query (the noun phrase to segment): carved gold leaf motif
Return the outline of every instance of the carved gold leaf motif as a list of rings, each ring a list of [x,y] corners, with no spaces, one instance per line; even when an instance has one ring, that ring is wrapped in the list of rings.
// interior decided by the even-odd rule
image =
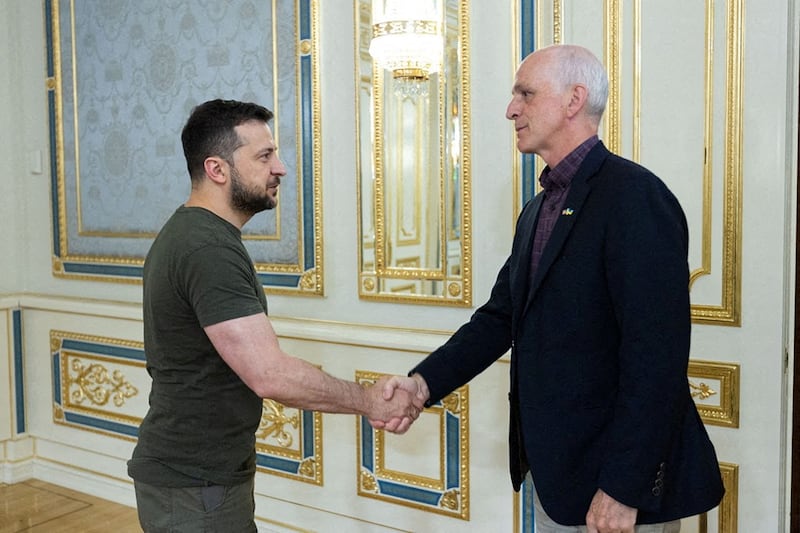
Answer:
[[[698,398],[704,400],[708,398],[717,394],[717,391],[711,388],[710,386],[703,382],[701,382],[697,385],[689,381],[689,385],[691,392],[691,396],[694,398]]]
[[[452,510],[458,510],[460,506],[460,496],[458,490],[451,490],[444,493],[441,498],[440,502],[440,506]]]
[[[264,440],[270,438],[275,438],[280,446],[285,447],[291,447],[293,440],[292,434],[285,430],[287,423],[296,429],[299,424],[299,418],[297,414],[290,417],[284,413],[285,406],[273,400],[268,399],[263,401],[263,408],[261,420],[259,427],[256,433],[256,438]]]
[[[96,405],[105,406],[111,399],[116,407],[122,407],[127,399],[136,396],[139,392],[137,388],[129,383],[122,372],[115,370],[109,375],[108,369],[102,365],[97,363],[86,365],[79,359],[72,359],[70,366],[72,372],[69,377],[70,395],[71,401],[76,404],[81,404],[87,400]]]
[[[370,492],[377,492],[378,487],[377,482],[374,476],[369,472],[365,470],[361,470],[361,486],[363,490]]]

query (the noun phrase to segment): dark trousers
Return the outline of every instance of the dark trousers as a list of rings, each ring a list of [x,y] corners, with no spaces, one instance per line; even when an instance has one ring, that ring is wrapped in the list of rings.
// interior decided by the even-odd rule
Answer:
[[[134,481],[139,520],[144,533],[180,533],[199,532],[212,533],[217,532],[248,533],[257,532],[254,520],[254,482],[252,478],[249,482],[230,487],[217,485],[198,487],[173,488],[156,486]]]

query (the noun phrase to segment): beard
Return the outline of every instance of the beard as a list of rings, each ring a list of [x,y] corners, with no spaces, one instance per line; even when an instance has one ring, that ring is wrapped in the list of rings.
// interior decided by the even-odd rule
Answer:
[[[237,169],[231,165],[231,204],[236,209],[251,216],[262,211],[272,209],[277,206],[277,200],[269,195],[266,189],[248,188],[242,183],[242,178]]]

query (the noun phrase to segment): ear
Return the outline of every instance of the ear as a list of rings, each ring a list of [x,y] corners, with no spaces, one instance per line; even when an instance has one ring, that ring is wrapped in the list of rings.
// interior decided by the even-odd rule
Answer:
[[[583,109],[588,97],[588,92],[586,87],[582,85],[574,85],[570,93],[570,99],[567,105],[567,112],[569,117],[571,118],[578,114]]]
[[[228,165],[226,161],[219,157],[213,156],[205,159],[204,164],[204,169],[207,177],[212,181],[219,184],[223,184],[227,179],[227,175]]]

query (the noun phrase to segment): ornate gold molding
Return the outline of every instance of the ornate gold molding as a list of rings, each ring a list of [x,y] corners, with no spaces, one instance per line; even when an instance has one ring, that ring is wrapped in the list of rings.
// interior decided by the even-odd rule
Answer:
[[[724,104],[725,109],[721,214],[722,221],[721,258],[720,267],[721,289],[719,305],[695,303],[691,306],[692,319],[694,323],[739,326],[741,321],[741,298],[742,164],[743,114],[742,98],[744,73],[743,46],[744,25],[743,18],[744,0],[727,0],[725,4],[725,71]],[[715,2],[705,2],[705,83],[704,92],[705,112],[704,116],[703,211],[702,225],[700,229],[701,264],[690,272],[690,291],[697,279],[712,274],[712,209],[713,111],[715,107],[713,81],[715,77],[713,56],[715,48]],[[604,56],[609,76],[609,99],[604,119],[604,139],[610,150],[622,154],[621,118],[622,96],[622,40],[620,26],[624,23],[621,0],[604,0]],[[633,66],[632,125],[633,138],[632,159],[636,161],[640,159],[641,78],[642,0],[633,0]],[[554,42],[565,40],[563,6],[558,0],[553,0],[551,33]],[[521,173],[519,161],[515,161],[515,199],[519,196]],[[536,173],[542,169],[541,161],[536,157]],[[520,203],[515,201],[515,216],[519,213]],[[519,8],[516,9],[517,22],[515,26],[519,27]],[[544,21],[539,21],[540,27],[535,30],[542,30]],[[520,31],[535,31],[532,27]],[[539,42],[539,47],[550,43]]]
[[[256,433],[257,471],[317,485],[323,485],[322,413],[287,407],[271,399],[265,399],[261,422]]]
[[[385,467],[387,456],[392,450],[387,448],[386,435],[384,431],[373,429],[363,417],[359,417],[356,423],[358,458],[358,494],[431,512],[469,520],[469,480],[468,385],[458,389],[436,404],[428,408],[419,416],[435,416],[439,418],[440,438],[431,440],[443,443],[438,460],[438,478],[413,472],[401,471]],[[365,386],[372,386],[383,374],[366,371],[357,371],[355,381]]]
[[[81,429],[127,439],[135,438],[141,418],[129,402],[140,394],[133,378],[128,378],[123,370],[129,370],[132,376],[146,376],[142,342],[54,330],[50,330],[50,346],[53,371],[53,421],[58,424],[67,425]]]
[[[381,301],[467,307],[472,305],[471,182],[471,146],[469,6],[467,0],[447,0],[445,8],[445,66],[425,87],[430,93],[430,106],[439,106],[432,111],[410,96],[396,96],[392,89],[395,82],[376,66],[368,52],[372,24],[369,1],[354,0],[355,34],[358,176],[359,298]],[[396,259],[422,252],[422,266],[404,264]],[[430,223],[433,216],[439,222]]]
[[[294,438],[291,432],[286,429],[287,424],[292,428],[297,429],[299,425],[299,415],[287,416],[285,413],[285,405],[270,399],[264,399],[263,404],[262,415],[260,424],[256,432],[256,438],[261,440],[274,439],[279,447],[285,448],[289,448],[293,445]]]
[[[608,71],[609,87],[609,99],[604,119],[605,129],[604,140],[609,150],[615,153],[622,153],[621,124],[621,107],[622,103],[621,84],[622,73],[621,68],[622,61],[620,57],[622,53],[620,31],[619,27],[621,23],[621,9],[620,0],[605,0],[604,32],[605,48],[605,63]]]
[[[738,464],[720,462],[719,465],[725,490],[725,494],[717,510],[718,514],[718,533],[737,533],[738,529]],[[704,513],[699,516],[699,533],[708,533],[708,513]]]
[[[81,405],[86,401],[97,406],[105,406],[111,399],[115,406],[122,407],[127,399],[138,395],[139,390],[129,382],[123,373],[118,370],[110,371],[104,364],[97,362],[85,364],[81,358],[71,358],[69,362],[69,371],[66,375],[66,384],[68,388],[71,402],[76,405]]]
[[[688,367],[688,375],[690,390],[700,416],[706,424],[735,428],[739,428],[740,368],[738,364],[696,360],[690,360]]]
[[[723,228],[722,249],[722,292],[720,305],[692,305],[692,317],[695,322],[724,325],[739,326],[741,317],[741,264],[742,200],[741,194],[742,180],[742,166],[743,108],[742,103],[743,69],[743,0],[728,0],[726,18],[726,62],[725,105],[725,142],[723,158],[723,205],[722,224]],[[713,34],[714,5],[711,1],[707,6],[707,33]],[[710,274],[710,269],[702,266],[691,273],[690,285],[700,276]],[[711,153],[710,133],[706,133],[707,154]],[[704,201],[704,218],[711,208],[710,201]],[[711,242],[703,243],[705,257],[710,251]],[[707,77],[712,75],[711,60],[707,59]],[[707,109],[711,104],[711,89],[707,88]],[[714,48],[709,48],[706,53],[711,54]],[[708,42],[706,47],[712,47],[713,42]]]

